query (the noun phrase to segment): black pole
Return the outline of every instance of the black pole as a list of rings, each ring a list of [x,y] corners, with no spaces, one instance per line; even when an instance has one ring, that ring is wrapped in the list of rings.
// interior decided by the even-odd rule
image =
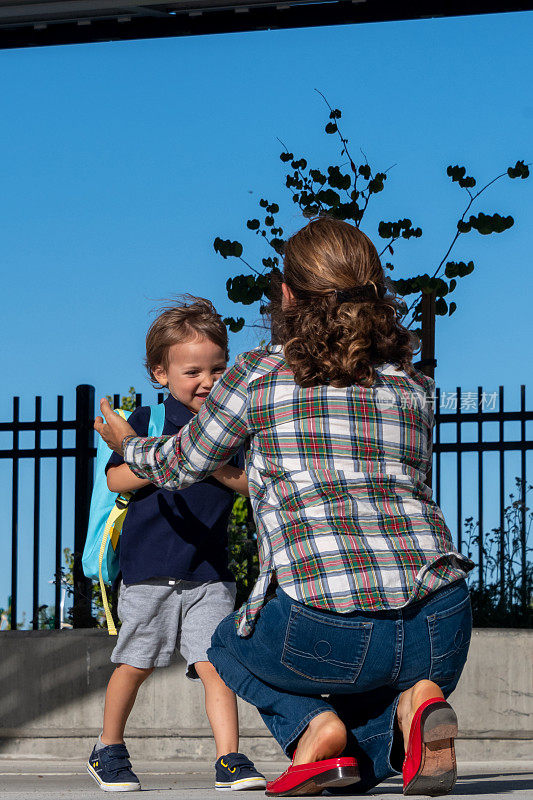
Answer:
[[[436,317],[435,310],[436,295],[433,293],[422,293],[421,304],[421,359],[413,365],[421,372],[430,378],[434,379],[437,362],[435,358],[435,321]],[[432,469],[431,465],[424,482],[431,488],[432,486]]]
[[[60,452],[63,446],[63,430],[61,426],[63,419],[63,396],[58,396],[57,401],[57,419],[58,423],[56,444],[58,453],[56,464],[56,515],[55,548],[55,610],[54,629],[61,629],[60,610],[62,590],[61,578],[62,576],[61,570],[62,552],[62,520],[63,498],[63,464]]]
[[[76,386],[75,489],[73,582],[74,586],[73,613],[73,624],[75,628],[93,627],[95,623],[91,613],[91,602],[92,582],[83,575],[81,559],[86,537],[93,481],[94,437],[93,427],[95,391],[93,386],[87,385]]]
[[[521,477],[520,490],[521,512],[520,536],[521,546],[521,601],[524,612],[527,609],[529,601],[529,594],[527,562],[527,538],[526,515],[526,450],[522,447],[521,454]],[[525,416],[526,408],[526,389],[525,385],[521,385],[520,397],[521,431],[521,442],[525,444],[526,438],[526,420]]]
[[[40,550],[40,500],[41,496],[40,485],[41,470],[40,457],[39,453],[41,445],[41,422],[42,398],[39,396],[35,398],[35,450],[34,473],[34,511],[33,534],[34,538],[33,547],[33,585],[32,624],[33,630],[38,630],[39,626],[39,572]]]
[[[483,509],[483,452],[482,445],[483,441],[482,414],[483,388],[478,386],[477,405],[477,417],[478,441],[480,444],[480,448],[478,452],[478,533],[479,540],[478,545],[478,562],[479,588],[483,589],[484,573],[484,532]]]
[[[17,612],[18,582],[18,499],[19,477],[19,460],[18,456],[19,448],[19,418],[20,408],[19,397],[13,397],[13,471],[12,494],[12,550],[11,557],[12,561],[11,566],[11,603],[10,626],[11,630],[16,630],[18,625]]]
[[[435,357],[435,309],[436,295],[433,293],[422,293],[421,304],[421,356],[420,361],[416,363],[417,368],[424,374],[429,377],[434,378],[435,374],[435,368],[437,364]]]

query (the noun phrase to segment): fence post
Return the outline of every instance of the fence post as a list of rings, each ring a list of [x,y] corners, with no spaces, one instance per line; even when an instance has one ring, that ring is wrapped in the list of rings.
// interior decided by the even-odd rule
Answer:
[[[436,297],[434,292],[430,293],[423,293],[421,301],[421,359],[416,365],[422,373],[429,377],[434,378],[435,370],[437,363],[435,357],[435,307]]]
[[[87,385],[76,386],[75,483],[74,534],[74,552],[73,575],[74,592],[73,603],[73,624],[75,628],[93,627],[95,623],[91,613],[91,604],[92,582],[83,575],[81,559],[86,536],[89,514],[90,502],[93,484],[94,432],[93,428],[95,391],[93,386]]]
[[[422,293],[421,304],[421,359],[415,365],[422,373],[429,377],[434,379],[435,369],[437,362],[435,358],[435,308],[436,296],[433,291],[432,293]],[[431,467],[426,476],[426,483],[431,489],[432,485],[432,471]]]
[[[13,467],[12,490],[12,550],[11,557],[12,561],[11,566],[11,607],[9,624],[12,630],[16,630],[18,626],[17,611],[18,587],[18,535],[19,531],[18,522],[18,512],[19,502],[18,498],[19,488],[19,422],[20,404],[19,397],[13,397]]]

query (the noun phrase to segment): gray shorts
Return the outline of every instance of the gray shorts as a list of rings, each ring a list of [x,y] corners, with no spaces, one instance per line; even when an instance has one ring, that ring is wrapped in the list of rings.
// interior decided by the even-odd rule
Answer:
[[[200,583],[181,580],[153,579],[145,582],[127,585],[121,583],[118,604],[118,614],[122,624],[110,660],[115,663],[124,663],[138,668],[167,667],[175,657],[176,648],[180,651],[187,663],[187,678],[198,679],[194,665],[197,661],[208,661],[207,654],[213,632],[221,621],[234,610],[236,586],[233,582]]]

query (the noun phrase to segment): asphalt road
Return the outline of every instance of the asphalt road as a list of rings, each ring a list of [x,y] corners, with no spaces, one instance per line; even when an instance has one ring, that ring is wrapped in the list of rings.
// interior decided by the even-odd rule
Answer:
[[[43,758],[34,760],[13,757],[0,759],[0,789],[2,800],[63,800],[101,800],[110,793],[104,795],[85,770],[85,765],[76,760],[63,760]],[[459,765],[459,779],[453,793],[448,796],[451,800],[470,797],[480,800],[533,800],[533,761],[465,763]],[[134,767],[142,783],[142,800],[220,800],[221,794],[213,789],[214,770],[201,762],[170,761],[144,762],[135,762]],[[400,779],[391,779],[367,795],[388,800],[399,800],[403,797]],[[286,764],[275,764],[271,763],[256,764],[270,780],[286,768]],[[246,800],[257,800],[265,798],[263,791],[249,791],[244,793]]]

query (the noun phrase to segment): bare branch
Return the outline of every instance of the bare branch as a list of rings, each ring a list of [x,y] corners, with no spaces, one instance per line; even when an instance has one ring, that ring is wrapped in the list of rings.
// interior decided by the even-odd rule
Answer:
[[[239,260],[241,261],[251,270],[257,275],[262,275],[265,274],[261,272],[254,267],[241,256],[239,256]]]

